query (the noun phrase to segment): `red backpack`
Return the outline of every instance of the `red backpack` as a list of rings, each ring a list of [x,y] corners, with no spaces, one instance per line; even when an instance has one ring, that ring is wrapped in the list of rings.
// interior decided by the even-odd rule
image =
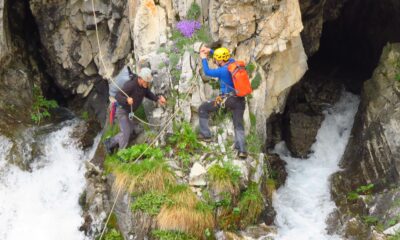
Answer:
[[[228,70],[231,74],[234,87],[236,91],[236,95],[240,97],[244,97],[252,93],[252,89],[249,77],[247,72],[245,68],[245,64],[244,61],[236,61],[234,62],[229,64],[228,66]]]

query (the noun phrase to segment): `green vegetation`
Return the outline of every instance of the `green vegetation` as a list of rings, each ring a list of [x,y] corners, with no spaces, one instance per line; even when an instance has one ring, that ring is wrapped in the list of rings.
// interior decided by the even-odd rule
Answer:
[[[174,182],[175,178],[173,172],[163,158],[158,148],[150,148],[143,156],[142,161],[135,163],[131,161],[141,152],[137,149],[143,149],[145,145],[135,145],[130,148],[118,152],[116,155],[108,156],[105,161],[105,167],[106,171],[111,172],[115,175],[116,179],[115,178],[114,186],[118,189],[121,187],[125,187],[129,192],[140,193],[150,191],[161,191],[165,189],[169,183]]]
[[[245,68],[248,73],[249,76],[251,76],[256,68],[256,65],[254,63],[250,62],[246,65],[246,66]]]
[[[400,232],[397,232],[395,235],[391,236],[389,236],[387,240],[400,240]]]
[[[131,206],[132,211],[139,211],[139,210],[149,214],[155,216],[159,213],[162,205],[169,202],[165,194],[156,192],[150,192],[138,197],[135,201]]]
[[[113,124],[114,125],[109,125],[107,126],[105,131],[102,137],[102,139],[103,141],[108,138],[112,137],[118,134],[119,130],[119,126],[117,122],[115,120]]]
[[[103,239],[106,240],[124,240],[124,239],[121,233],[115,229],[110,229],[112,230],[107,231],[107,233],[105,234]]]
[[[354,201],[358,199],[359,197],[359,195],[370,195],[372,192],[374,188],[374,184],[371,183],[367,185],[363,185],[359,187],[354,191],[349,192],[347,196],[347,199],[351,201]]]
[[[181,167],[185,168],[186,170],[190,167],[193,155],[200,150],[204,148],[203,147],[198,140],[196,134],[193,130],[190,124],[191,123],[184,122],[177,124],[176,122],[174,125],[174,132],[168,139],[168,144],[174,151],[174,155],[178,157],[180,164],[181,162]]]
[[[120,161],[128,163],[133,161],[139,158],[139,160],[144,159],[154,159],[159,160],[163,159],[164,154],[162,150],[159,148],[154,148],[150,147],[149,148],[147,144],[138,144],[129,148],[123,149],[117,152],[117,156],[118,156]]]
[[[240,209],[240,216],[241,214],[240,221],[240,226],[242,229],[246,227],[251,224],[255,224],[264,208],[264,203],[262,195],[259,189],[259,186],[255,183],[250,183],[247,189],[242,195],[238,204],[238,208]]]
[[[365,223],[370,226],[375,225],[377,225],[379,221],[378,217],[372,216],[364,216],[363,219],[364,223]]]
[[[254,114],[250,113],[250,118],[251,126],[250,131],[246,137],[246,141],[247,147],[249,153],[260,153],[262,150],[263,144],[262,140],[258,135],[258,133],[256,127],[256,117]]]
[[[35,86],[33,89],[33,102],[31,112],[31,119],[35,124],[39,125],[43,119],[50,117],[51,115],[49,111],[50,110],[58,107],[57,101],[53,100],[48,100],[43,96],[41,91],[40,88]]]
[[[190,124],[191,123],[183,122],[180,124],[175,124],[174,127],[174,132],[168,139],[168,143],[172,146],[174,146],[176,151],[179,152],[184,151],[188,153],[195,153],[196,150],[201,149],[202,146],[198,140],[196,134],[193,130]]]
[[[218,164],[216,164],[209,168],[208,172],[208,176],[210,180],[211,184],[211,186],[215,191],[219,193],[226,192],[233,193],[237,192],[239,187],[238,186],[241,174],[241,173],[238,167],[234,165],[230,162],[224,162],[222,166]]]
[[[194,1],[193,1],[188,10],[186,16],[187,19],[192,20],[196,20],[200,17],[201,13],[201,9],[199,5]]]
[[[115,213],[112,213],[110,217],[110,219],[106,226],[107,230],[105,234],[103,239],[106,240],[124,240],[123,236],[122,235],[119,230],[117,220]],[[95,238],[98,240],[99,238],[100,237]]]
[[[251,85],[252,89],[255,90],[261,85],[262,78],[260,73],[258,71],[253,79],[252,78]]]
[[[160,240],[195,240],[198,239],[185,233],[176,231],[172,231],[168,230],[169,231],[161,230],[154,230],[156,231],[152,231],[152,235],[155,239]]]
[[[88,111],[84,111],[81,113],[81,117],[84,121],[88,121],[89,119],[89,115]]]

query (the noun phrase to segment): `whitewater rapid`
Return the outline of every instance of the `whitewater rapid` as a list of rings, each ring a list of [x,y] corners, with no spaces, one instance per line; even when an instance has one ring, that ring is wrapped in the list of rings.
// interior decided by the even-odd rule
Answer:
[[[312,152],[307,159],[300,159],[291,157],[289,152],[286,147],[284,142],[277,144],[274,151],[287,163],[286,168],[288,175],[285,185],[276,192],[273,197],[273,205],[277,213],[275,223],[278,228],[278,232],[276,240],[327,240],[340,239],[340,236],[328,235],[326,229],[327,227],[326,220],[328,216],[335,208],[335,204],[331,199],[329,177],[334,173],[340,169],[338,165],[343,154],[348,141],[359,102],[359,98],[353,94],[345,92],[337,104],[324,112],[325,118],[317,134],[316,141],[311,148]]]
[[[85,180],[84,176],[85,170],[84,163],[94,151],[84,152],[78,147],[75,140],[70,137],[77,120],[70,120],[63,123],[53,132],[47,133],[36,141],[41,140],[39,145],[41,153],[38,157],[34,158],[30,165],[31,171],[24,171],[12,164],[7,163],[6,159],[9,155],[13,145],[12,141],[0,135],[0,240],[20,240],[24,239],[37,240],[79,240],[85,238],[83,233],[78,230],[83,221],[78,200],[85,187]]]

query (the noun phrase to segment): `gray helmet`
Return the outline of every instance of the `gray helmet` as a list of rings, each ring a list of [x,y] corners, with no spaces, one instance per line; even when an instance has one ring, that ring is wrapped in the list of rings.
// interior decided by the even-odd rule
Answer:
[[[140,70],[139,74],[138,74],[140,78],[141,78],[145,81],[149,83],[152,83],[153,79],[151,69],[145,67]]]

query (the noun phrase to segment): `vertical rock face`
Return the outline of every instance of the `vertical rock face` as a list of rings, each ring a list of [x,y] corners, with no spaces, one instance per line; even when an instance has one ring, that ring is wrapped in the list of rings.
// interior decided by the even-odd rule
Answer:
[[[311,56],[318,51],[320,44],[320,40],[322,32],[324,21],[331,21],[337,18],[340,14],[340,12],[344,4],[348,0],[300,0],[300,5],[304,27],[302,34],[302,38],[305,49],[308,56]]]
[[[374,71],[372,78],[364,83],[361,103],[356,118],[350,141],[343,157],[341,165],[346,171],[340,173],[343,177],[344,186],[349,187],[358,186],[367,183],[375,183],[379,182],[384,186],[388,186],[392,183],[398,182],[399,178],[400,164],[399,160],[400,154],[400,83],[395,80],[397,75],[400,71],[400,44],[388,44],[384,49],[381,57],[379,66]]]
[[[9,128],[2,125],[20,122],[25,122],[29,117],[29,112],[32,101],[32,87],[34,82],[39,82],[41,77],[36,60],[33,56],[35,47],[35,41],[26,42],[26,35],[30,33],[34,33],[34,28],[24,32],[23,26],[29,26],[31,19],[27,12],[29,12],[29,6],[22,1],[15,1],[1,0],[0,3],[0,81],[0,111],[5,114],[0,115],[0,129],[5,130]]]
[[[29,5],[39,32],[42,48],[41,53],[43,57],[47,73],[64,98],[70,99],[75,105],[84,106],[99,118],[103,120],[107,94],[107,83],[104,79],[115,75],[126,60],[132,56],[138,62],[149,62],[156,75],[155,93],[165,93],[169,90],[167,81],[171,76],[167,69],[159,67],[168,56],[163,56],[157,52],[162,47],[168,46],[172,43],[168,40],[177,21],[184,18],[193,1],[163,0],[159,1],[149,0],[110,1],[94,0],[94,9],[97,16],[96,20],[99,35],[97,39],[93,14],[92,1],[77,0],[62,2],[31,0]],[[298,0],[268,1],[260,1],[248,0],[244,1],[230,0],[223,1],[209,0],[196,0],[202,11],[199,18],[210,32],[214,43],[218,42],[227,47],[235,54],[235,58],[254,62],[259,66],[258,71],[261,76],[260,87],[250,105],[250,112],[255,113],[258,121],[257,127],[265,139],[265,119],[273,112],[281,112],[289,88],[298,81],[307,69],[306,56],[299,36],[303,28]],[[0,0],[1,11],[0,44],[2,55],[10,48],[9,34],[4,34],[8,31],[5,7],[7,0]],[[203,92],[198,95],[208,98],[209,94]],[[190,66],[192,72],[195,72],[196,64]],[[98,39],[100,44],[101,54],[98,48]],[[191,107],[196,108],[198,102]],[[85,104],[76,104],[83,101]]]

